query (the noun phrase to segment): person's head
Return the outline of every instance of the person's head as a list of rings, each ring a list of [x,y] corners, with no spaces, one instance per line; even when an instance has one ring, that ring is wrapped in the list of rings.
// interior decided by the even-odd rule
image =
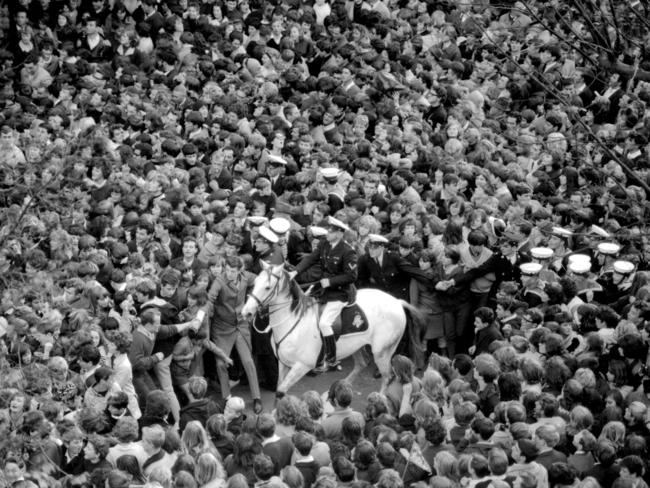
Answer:
[[[150,456],[152,456],[161,450],[165,442],[165,432],[161,425],[156,424],[142,428],[142,445],[146,453]]]
[[[486,383],[491,383],[496,380],[500,372],[500,367],[498,362],[491,354],[480,354],[474,359],[475,370],[475,376],[477,379]]]
[[[489,440],[494,433],[496,428],[494,422],[490,419],[483,416],[478,416],[471,422],[471,429],[483,440]]]
[[[257,454],[254,459],[253,468],[254,473],[258,481],[266,481],[270,479],[273,475],[275,469],[273,461],[268,455],[264,454]]]
[[[392,373],[395,379],[401,384],[405,384],[411,382],[413,378],[413,374],[415,369],[413,362],[408,358],[404,356],[400,355],[395,355],[391,361]]]
[[[186,451],[191,453],[199,451],[209,444],[207,433],[200,421],[193,420],[187,423],[181,437],[181,441]]]
[[[353,390],[351,384],[345,380],[336,380],[330,387],[328,396],[330,401],[336,406],[342,408],[347,408],[351,404],[353,396]]]
[[[320,395],[317,391],[311,390],[304,393],[301,397],[301,399],[305,404],[309,413],[310,418],[314,420],[320,420],[322,416],[324,411],[322,399]]]
[[[587,452],[592,452],[597,448],[598,442],[595,436],[588,430],[584,429],[576,433],[573,440],[573,444],[576,449],[580,451]]]
[[[542,447],[543,448],[553,448],[559,443],[560,439],[560,435],[557,430],[556,426],[549,424],[539,426],[535,432],[535,437]]]
[[[5,460],[4,467],[4,473],[5,479],[9,486],[13,486],[13,484],[19,481],[23,477],[25,470],[25,465],[23,460],[17,457],[9,457]]]
[[[197,483],[201,486],[205,485],[213,481],[217,478],[221,478],[224,479],[226,474],[224,469],[219,460],[211,453],[203,453],[198,456],[196,463],[196,469],[195,476]]]
[[[635,455],[628,455],[623,458],[620,462],[620,469],[619,476],[624,479],[632,479],[637,480],[643,477],[645,473],[645,463],[639,456]]]
[[[353,481],[355,476],[355,468],[354,464],[350,460],[343,456],[339,456],[332,461],[332,466],[337,477],[340,482],[345,483]]]
[[[172,474],[169,466],[154,466],[151,470],[148,475],[147,481],[152,484],[156,484],[161,486],[164,488],[172,488]]]
[[[226,278],[230,281],[234,281],[237,279],[243,268],[243,262],[241,258],[237,256],[228,256],[226,259],[224,270]]]
[[[468,401],[464,401],[454,408],[454,418],[457,423],[462,426],[469,426],[473,421],[477,413],[477,409],[476,405],[472,402]]]
[[[379,479],[375,486],[378,488],[403,488],[404,484],[401,477],[398,472],[393,469],[385,469],[380,472]]]
[[[476,254],[480,253],[488,243],[488,238],[484,231],[480,230],[472,230],[468,235],[467,240],[471,251]]]
[[[507,455],[503,449],[498,448],[494,448],[489,451],[488,458],[488,464],[491,474],[495,476],[500,476],[505,474],[509,464]]]
[[[120,443],[126,444],[138,440],[139,435],[137,422],[132,416],[124,416],[118,419],[113,430],[113,434]]]
[[[312,435],[306,432],[298,431],[293,434],[292,439],[293,444],[295,449],[300,455],[305,457],[310,455],[314,442],[314,439]]]
[[[101,354],[98,348],[91,344],[87,344],[82,346],[79,352],[79,362],[80,366],[86,370],[94,367],[98,365],[101,359]]]
[[[285,484],[289,488],[302,488],[304,485],[304,478],[300,470],[296,467],[292,465],[288,465],[283,468],[280,473],[280,478]]]
[[[84,458],[91,462],[96,463],[106,458],[110,447],[110,442],[108,438],[97,434],[92,434],[88,437],[84,452]]]
[[[257,437],[247,433],[241,433],[236,439],[234,444],[233,455],[235,461],[241,466],[252,468],[256,455],[262,453],[262,447]]]
[[[491,308],[487,307],[479,307],[475,312],[474,317],[474,321],[475,329],[478,331],[490,326],[494,322],[495,318],[495,313]]]
[[[152,333],[156,334],[160,328],[161,313],[158,309],[148,308],[141,313],[140,318],[141,325],[146,329]]]
[[[196,462],[194,458],[191,454],[185,453],[180,453],[176,459],[172,467],[172,473],[175,474],[181,471],[184,471],[189,473],[194,474],[196,470]]]
[[[132,481],[132,477],[129,473],[120,470],[114,469],[108,475],[106,479],[106,484],[108,488],[128,488]]]
[[[302,400],[293,395],[286,395],[281,399],[279,400],[276,406],[275,419],[277,423],[287,426],[295,426],[300,417],[308,416],[308,413],[306,405]]]
[[[173,488],[198,488],[197,482],[190,472],[183,471],[179,471],[174,475],[173,484]]]
[[[263,438],[270,438],[274,436],[276,426],[275,419],[273,415],[269,413],[263,413],[258,416],[256,423],[256,429],[258,434]]]
[[[625,418],[629,423],[634,424],[644,424],[647,412],[647,406],[643,403],[639,401],[632,401],[628,406],[625,411]]]
[[[188,383],[188,387],[190,392],[195,399],[202,399],[205,395],[207,391],[207,382],[205,378],[200,376],[194,376],[189,379]]]

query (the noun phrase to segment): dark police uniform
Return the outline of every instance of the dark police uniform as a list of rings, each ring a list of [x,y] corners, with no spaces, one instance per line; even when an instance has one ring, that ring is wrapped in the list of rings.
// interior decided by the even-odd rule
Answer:
[[[314,251],[304,257],[296,267],[296,272],[300,274],[313,265],[320,264],[321,270],[320,279],[329,279],[330,287],[320,291],[318,298],[323,303],[334,301],[349,301],[354,292],[354,284],[357,278],[358,268],[358,260],[355,249],[343,240],[339,241],[334,248],[327,240],[322,240]]]
[[[358,281],[359,287],[369,287],[379,289],[399,299],[409,300],[409,289],[411,277],[420,277],[421,281],[426,281],[426,275],[420,271],[418,267],[409,263],[403,258],[396,253],[384,249],[381,265],[374,258],[367,254],[362,256],[359,260]]]

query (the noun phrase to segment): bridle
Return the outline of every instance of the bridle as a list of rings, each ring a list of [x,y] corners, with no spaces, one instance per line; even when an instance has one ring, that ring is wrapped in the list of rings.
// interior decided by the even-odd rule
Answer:
[[[263,308],[269,303],[274,296],[278,294],[278,289],[280,286],[280,281],[282,278],[282,276],[274,274],[271,270],[267,270],[268,276],[276,278],[274,287],[269,286],[266,288],[271,290],[267,296],[263,300],[258,298],[252,291],[249,295],[250,297],[257,302],[257,309]]]

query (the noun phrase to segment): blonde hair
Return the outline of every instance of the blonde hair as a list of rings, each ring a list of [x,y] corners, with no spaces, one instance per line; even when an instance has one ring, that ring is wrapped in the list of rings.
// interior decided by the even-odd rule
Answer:
[[[604,440],[608,440],[614,445],[617,450],[622,447],[624,442],[626,430],[625,426],[622,422],[618,421],[609,421],[603,428],[599,437],[598,436],[598,441]]]
[[[424,371],[421,383],[422,391],[428,398],[440,405],[444,404],[446,399],[445,396],[445,380],[439,372],[429,367]]]
[[[441,451],[436,454],[433,464],[433,467],[438,476],[442,476],[454,480],[458,480],[458,461],[454,455],[447,451]]]
[[[202,424],[198,421],[190,421],[184,428],[181,438],[184,452],[196,458],[201,454],[207,452],[215,454],[217,452],[209,438],[208,434]]]
[[[226,472],[218,458],[211,453],[206,452],[200,455],[197,460],[195,478],[199,486],[205,485],[217,478],[221,479],[225,481],[226,477]]]

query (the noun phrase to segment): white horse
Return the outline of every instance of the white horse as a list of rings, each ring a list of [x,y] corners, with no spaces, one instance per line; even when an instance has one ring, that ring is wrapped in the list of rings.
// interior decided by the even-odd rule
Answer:
[[[321,350],[322,341],[318,326],[319,307],[317,301],[303,292],[282,265],[272,266],[262,262],[263,269],[256,279],[252,290],[242,310],[242,315],[250,319],[263,307],[269,307],[269,324],[265,332],[272,331],[274,349],[279,362],[279,372],[276,396],[280,398],[309,371],[315,367]],[[386,293],[376,289],[361,289],[357,291],[356,302],[366,315],[368,329],[362,332],[343,335],[337,340],[337,360],[353,355],[354,367],[346,379],[351,382],[366,365],[361,349],[366,345],[370,346],[377,366],[382,376],[381,392],[385,391],[391,372],[391,359],[410,319],[421,323],[422,315],[415,307]]]

